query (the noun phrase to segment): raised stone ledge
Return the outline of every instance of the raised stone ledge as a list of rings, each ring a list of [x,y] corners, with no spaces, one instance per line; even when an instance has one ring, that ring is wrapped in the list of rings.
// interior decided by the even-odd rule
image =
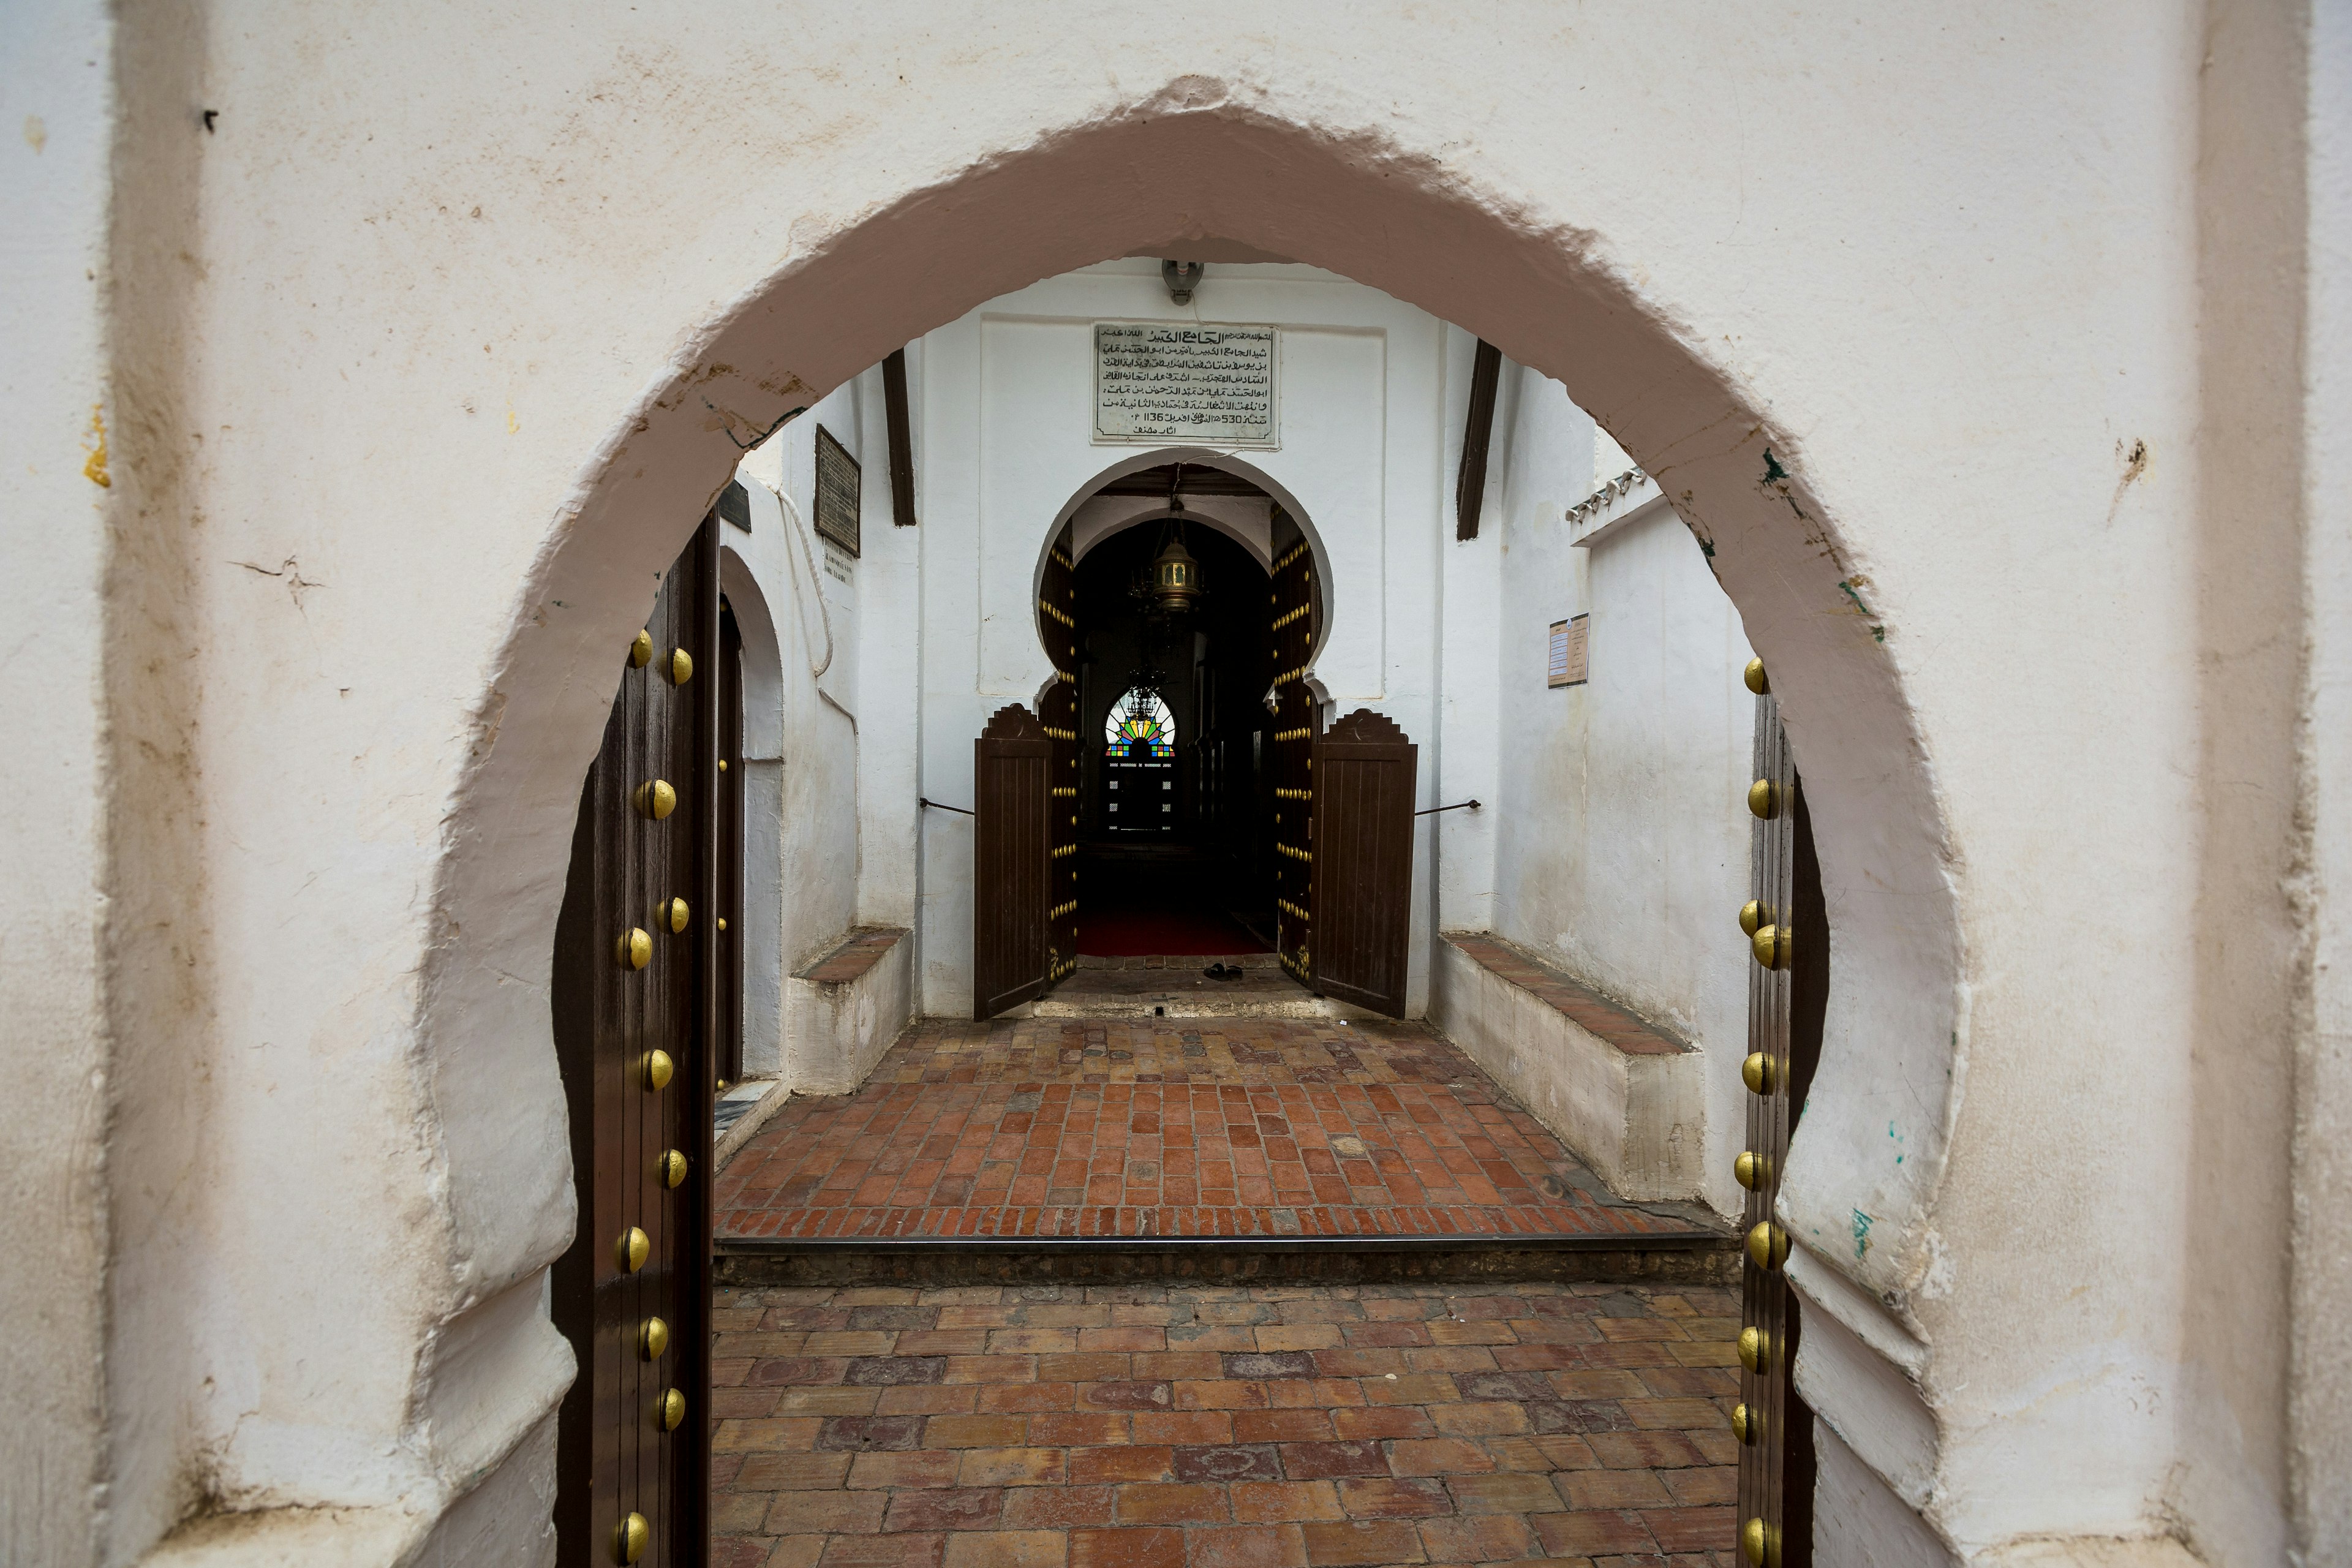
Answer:
[[[1533,995],[1619,1050],[1634,1055],[1679,1055],[1694,1049],[1686,1042],[1602,996],[1501,938],[1484,932],[1454,932],[1444,938],[1487,971]]]
[[[904,928],[867,927],[855,929],[846,938],[817,962],[796,973],[793,978],[829,985],[853,983],[866,974],[898,943],[910,933]]]
[[[1490,932],[1445,932],[1432,975],[1431,1021],[1555,1132],[1621,1198],[1637,1201],[1696,1198],[1703,1186],[1703,1054],[1680,1038]]]

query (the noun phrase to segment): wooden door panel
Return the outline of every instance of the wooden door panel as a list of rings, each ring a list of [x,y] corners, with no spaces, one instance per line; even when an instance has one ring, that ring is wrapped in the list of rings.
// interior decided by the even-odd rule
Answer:
[[[1058,856],[1051,816],[1051,775],[1055,744],[1026,707],[1015,705],[998,710],[975,743],[973,902],[973,1016],[982,1020],[1043,994],[1053,976],[1052,895]]]
[[[1079,910],[1076,849],[1080,746],[1078,728],[1078,668],[1081,631],[1076,621],[1075,572],[1069,528],[1066,525],[1049,553],[1040,591],[1040,632],[1055,668],[1055,684],[1041,703],[1040,728],[1052,743],[1047,783],[1053,852],[1049,875],[1047,984],[1055,983],[1076,969]]]
[[[1273,709],[1261,759],[1265,870],[1274,890],[1276,950],[1283,968],[1303,983],[1309,981],[1313,960],[1315,894],[1307,839],[1311,830],[1312,748],[1321,727],[1319,707],[1307,680],[1317,633],[1312,552],[1294,521],[1277,508],[1274,519],[1275,560],[1270,575],[1269,604]]]
[[[559,1418],[557,1525],[562,1561],[699,1568],[708,1556],[708,1379],[710,1090],[719,1019],[724,1016],[715,944],[719,658],[715,523],[708,522],[669,572],[640,642],[628,651],[603,743],[585,781],[552,966],[551,1019],[570,1115],[580,1231],[552,1273],[555,1321],[574,1346],[581,1370]],[[628,1559],[623,1525],[633,1513],[646,1521],[646,1542]],[[686,1417],[669,1430],[658,1415],[669,1389],[684,1397]],[[659,1319],[668,1342],[657,1358],[641,1353],[647,1322]],[[645,1259],[635,1266],[623,1242],[633,1228],[645,1233]],[[671,1063],[667,1083],[655,1088],[648,1065],[657,1050]],[[687,1160],[683,1180],[667,1180],[665,1156],[674,1150]]]
[[[1312,951],[1311,983],[1321,993],[1401,1018],[1405,1011],[1410,939],[1413,806],[1417,785],[1417,748],[1390,719],[1367,710],[1357,710],[1313,742],[1310,856],[1316,935]]]

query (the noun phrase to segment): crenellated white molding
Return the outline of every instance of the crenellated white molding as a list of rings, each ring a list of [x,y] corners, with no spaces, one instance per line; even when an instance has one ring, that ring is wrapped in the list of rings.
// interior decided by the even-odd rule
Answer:
[[[1639,468],[1631,468],[1606,482],[1582,500],[1569,508],[1564,517],[1570,530],[1571,546],[1590,549],[1633,522],[1646,517],[1665,501],[1658,484]]]

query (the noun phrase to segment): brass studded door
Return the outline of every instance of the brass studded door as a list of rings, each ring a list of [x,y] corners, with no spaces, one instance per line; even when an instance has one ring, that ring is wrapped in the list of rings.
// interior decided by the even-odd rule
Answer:
[[[1790,1241],[1773,1215],[1784,1161],[1818,1058],[1829,969],[1828,928],[1802,790],[1761,661],[1752,661],[1746,675],[1756,700],[1753,780],[1747,803],[1752,819],[1750,900],[1739,912],[1750,983],[1749,1051],[1741,1069],[1748,1091],[1746,1145],[1735,1171],[1747,1194],[1740,1396],[1734,1426],[1741,1444],[1738,1485],[1739,1550],[1754,1568],[1802,1568],[1811,1562],[1813,1447],[1811,1414],[1794,1392],[1790,1373],[1801,1338],[1799,1303],[1783,1273]]]
[[[1079,633],[1075,621],[1076,597],[1070,531],[1066,524],[1048,555],[1040,593],[1041,634],[1055,668],[1055,685],[1041,701],[1040,725],[1052,745],[1048,767],[1049,827],[1052,848],[1048,922],[1047,985],[1056,983],[1076,969],[1079,908],[1077,858],[1080,749],[1077,743]]]
[[[561,1562],[701,1568],[708,1557],[711,1086],[722,1023],[733,1002],[723,992],[716,946],[719,627],[716,521],[709,521],[667,574],[651,617],[633,643],[614,649],[618,688],[602,744],[583,787],[552,965],[554,1033],[570,1114],[579,1232],[552,1274],[554,1320],[574,1347],[580,1371],[560,1413],[556,1516]]]
[[[1274,516],[1275,560],[1270,576],[1271,724],[1260,760],[1261,776],[1267,783],[1266,825],[1261,839],[1271,856],[1267,872],[1275,890],[1276,953],[1284,968],[1303,984],[1309,980],[1313,961],[1314,885],[1311,867],[1312,750],[1320,727],[1318,707],[1306,679],[1317,635],[1312,552],[1294,521],[1277,508]]]

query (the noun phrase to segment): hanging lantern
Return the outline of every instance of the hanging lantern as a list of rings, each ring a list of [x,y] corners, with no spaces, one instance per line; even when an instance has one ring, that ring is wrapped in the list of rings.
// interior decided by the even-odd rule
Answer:
[[[1181,542],[1180,523],[1152,564],[1152,607],[1159,613],[1171,616],[1189,613],[1203,596],[1199,582],[1199,564],[1185,549]]]

